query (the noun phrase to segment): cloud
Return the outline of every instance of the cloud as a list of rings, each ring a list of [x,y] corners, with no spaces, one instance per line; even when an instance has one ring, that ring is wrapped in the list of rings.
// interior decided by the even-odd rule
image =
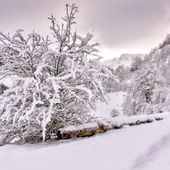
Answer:
[[[161,0],[104,0],[100,0],[99,4],[97,0],[92,2],[92,4],[86,2],[86,9],[88,9],[87,14],[84,18],[83,28],[88,29],[88,23],[90,27],[97,31],[100,37],[104,44],[106,44],[111,47],[115,46],[126,45],[129,43],[135,42],[143,39],[148,36],[152,36],[161,30],[160,29],[168,24],[166,20],[167,19],[166,6],[169,1]]]
[[[94,31],[97,36],[98,40],[108,48],[130,48],[131,45],[134,48],[139,48],[150,47],[157,43],[161,39],[163,39],[163,37],[170,26],[170,14],[169,10],[170,6],[170,0],[74,0],[79,6],[80,12],[77,17],[78,23],[77,29],[84,33],[88,31]],[[23,28],[29,31],[35,29],[43,33],[48,31],[48,24],[47,17],[52,13],[58,18],[64,14],[64,4],[67,2],[72,3],[72,0],[28,0],[0,0],[1,5],[0,6],[0,30],[10,31],[19,28]]]

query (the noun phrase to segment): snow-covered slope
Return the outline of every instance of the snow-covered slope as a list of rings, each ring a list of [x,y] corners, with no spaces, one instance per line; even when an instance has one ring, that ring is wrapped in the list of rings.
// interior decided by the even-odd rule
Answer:
[[[121,91],[113,93],[109,93],[108,96],[108,101],[107,103],[103,103],[99,101],[96,104],[96,108],[95,112],[96,116],[105,117],[110,117],[111,115],[112,110],[116,109],[116,111],[117,109],[119,113],[123,115],[123,109],[122,105],[125,99],[126,95],[126,93]]]
[[[170,132],[169,128],[170,124],[170,117],[162,121],[138,126],[128,127],[118,130],[114,130],[104,134],[89,138],[72,142],[60,144],[55,143],[51,144],[30,145],[16,146],[12,145],[8,145],[0,147],[0,169],[3,170],[72,170],[141,170],[170,170],[170,156],[169,158],[170,150]]]
[[[138,59],[138,57],[142,59],[144,59],[145,55],[146,54],[122,54],[119,58],[115,58],[111,60],[105,61],[105,64],[111,66],[112,68],[116,68],[121,65],[123,65],[125,67],[130,67],[132,63],[137,56]]]

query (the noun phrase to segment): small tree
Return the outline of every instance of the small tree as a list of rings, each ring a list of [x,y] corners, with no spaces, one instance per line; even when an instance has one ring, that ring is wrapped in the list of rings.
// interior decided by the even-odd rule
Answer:
[[[0,120],[8,125],[12,123],[16,127],[29,131],[37,130],[42,131],[44,141],[55,129],[57,129],[67,125],[81,123],[88,121],[92,117],[88,114],[93,107],[94,109],[94,104],[97,99],[104,100],[104,92],[102,82],[103,79],[107,78],[106,74],[107,70],[102,68],[93,60],[89,61],[87,57],[96,56],[97,49],[95,47],[99,44],[91,44],[92,34],[87,34],[84,38],[80,36],[75,32],[72,32],[72,27],[75,23],[75,15],[78,11],[78,7],[74,4],[70,5],[66,4],[66,15],[63,19],[64,23],[59,25],[53,15],[49,19],[51,22],[51,29],[54,39],[54,40],[49,41],[48,37],[44,39],[39,35],[33,32],[25,40],[20,29],[12,36],[1,33],[0,38],[2,48],[1,55],[1,59],[4,65],[0,67],[0,73],[5,76],[16,75],[17,77],[17,83],[12,87],[6,90],[3,95],[0,96]],[[49,45],[52,44],[53,48]]]

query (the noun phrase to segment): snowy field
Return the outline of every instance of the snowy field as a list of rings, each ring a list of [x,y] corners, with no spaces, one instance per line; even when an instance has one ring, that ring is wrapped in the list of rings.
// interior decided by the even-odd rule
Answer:
[[[47,144],[29,145],[17,146],[19,145],[8,145],[0,147],[0,170],[169,170],[170,168],[170,122],[170,118],[165,118],[167,119],[161,121],[143,125],[130,127],[126,127],[119,130],[115,130],[93,137],[75,141],[74,142],[60,143]]]
[[[164,120],[148,124],[144,124],[139,126],[131,126],[133,127],[126,126],[122,129],[116,130],[112,130],[107,133],[88,138],[78,139],[75,141],[66,140],[49,144],[46,143],[34,145],[8,145],[0,147],[0,170],[170,170],[170,128],[170,117],[168,117]],[[122,108],[121,106],[125,98],[126,93],[121,92],[109,94],[109,100],[108,104],[102,103],[97,103],[96,111],[100,117],[109,117],[112,109],[116,109],[122,114]]]
[[[110,115],[113,109],[114,109],[118,110],[120,114],[123,114],[122,106],[124,99],[125,101],[126,94],[127,93],[123,92],[119,91],[121,92],[109,93],[108,96],[108,101],[107,103],[97,102],[96,105],[96,111],[95,111],[97,116],[104,117],[110,117]]]

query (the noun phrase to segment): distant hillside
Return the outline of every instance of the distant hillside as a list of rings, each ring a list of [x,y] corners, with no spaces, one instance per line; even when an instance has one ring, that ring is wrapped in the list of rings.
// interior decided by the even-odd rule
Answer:
[[[129,68],[132,64],[135,59],[135,58],[139,58],[144,59],[145,55],[146,54],[123,54],[118,58],[113,58],[115,59],[105,61],[106,65],[107,65],[115,69],[116,68],[121,65],[125,66],[123,67],[127,67]]]

